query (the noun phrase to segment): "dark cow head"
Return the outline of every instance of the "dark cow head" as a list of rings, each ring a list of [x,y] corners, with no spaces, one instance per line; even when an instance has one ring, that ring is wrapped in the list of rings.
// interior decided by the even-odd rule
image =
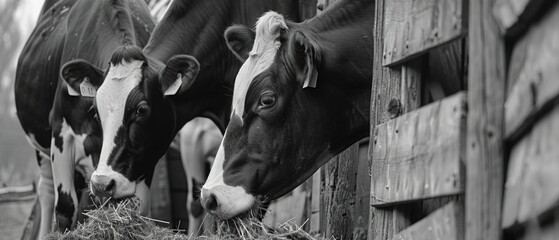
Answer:
[[[284,21],[283,16],[269,11],[259,19],[256,25],[256,37],[251,39],[251,29],[236,26],[227,30],[225,37],[231,50],[251,51],[235,53],[241,58],[247,57],[237,76],[234,89],[232,115],[208,178],[201,191],[203,206],[218,218],[227,219],[251,209],[260,202],[278,198],[296,187],[328,160],[356,141],[368,135],[369,109],[372,57],[362,53],[371,50],[362,47],[363,33],[369,33],[370,26],[365,28],[355,27],[349,24],[342,30],[355,35],[334,34],[331,30],[323,34],[314,28]]]
[[[92,111],[96,116],[103,132],[103,141],[99,161],[94,172],[91,177],[91,190],[97,195],[119,198],[134,195],[137,187],[145,187],[151,179],[154,167],[162,152],[166,151],[168,144],[159,139],[172,139],[176,132],[176,126],[173,107],[169,97],[179,94],[187,90],[192,84],[199,70],[199,64],[193,57],[186,55],[178,55],[173,57],[164,65],[148,59],[144,55],[141,49],[135,46],[124,46],[114,52],[111,58],[109,67],[105,74],[94,66],[83,60],[75,60],[66,64],[62,70],[62,76],[70,88],[84,97],[95,97],[94,105]]]
[[[269,199],[277,198],[294,187],[316,169],[318,164],[307,160],[328,154],[328,146],[318,141],[330,136],[327,130],[329,126],[320,120],[327,117],[329,111],[323,111],[323,103],[317,101],[320,96],[313,94],[312,89],[302,89],[316,85],[317,68],[321,60],[321,50],[314,39],[308,37],[302,32],[290,32],[282,16],[270,11],[259,19],[256,26],[256,37],[249,38],[252,34],[250,29],[237,26],[228,29],[225,36],[231,49],[241,58],[247,57],[236,78],[233,100],[233,113],[209,176],[201,191],[204,207],[219,218],[226,219],[250,209],[257,200],[256,196],[263,196]]]

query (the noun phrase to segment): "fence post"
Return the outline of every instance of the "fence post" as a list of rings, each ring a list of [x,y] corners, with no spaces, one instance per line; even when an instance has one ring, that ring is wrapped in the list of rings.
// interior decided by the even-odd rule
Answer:
[[[492,10],[495,0],[470,0],[469,13],[469,44],[468,93],[467,145],[466,170],[466,195],[465,199],[466,225],[466,239],[470,240],[501,239],[501,207],[502,203],[504,166],[503,143],[503,129],[505,82],[505,44],[496,22],[492,14]]]

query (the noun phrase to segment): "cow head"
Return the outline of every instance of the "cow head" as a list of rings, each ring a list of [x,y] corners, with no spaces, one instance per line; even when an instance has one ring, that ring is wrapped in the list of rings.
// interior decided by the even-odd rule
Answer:
[[[208,178],[201,191],[203,206],[213,214],[222,219],[230,218],[254,207],[261,200],[271,200],[281,196],[294,188],[306,179],[321,165],[334,155],[328,141],[339,134],[337,127],[341,123],[336,113],[341,105],[334,99],[335,86],[317,83],[318,72],[322,59],[322,49],[316,36],[291,23],[287,24],[281,15],[270,11],[259,19],[256,25],[256,36],[247,41],[245,36],[251,36],[250,29],[237,26],[228,29],[225,37],[232,51],[247,49],[251,52],[236,52],[240,58],[247,57],[237,76],[234,89],[232,116]]]
[[[191,86],[198,72],[199,64],[193,57],[186,55],[177,55],[170,59],[166,65],[147,59],[140,48],[133,46],[125,46],[116,50],[112,56],[108,69],[105,74],[94,66],[83,60],[77,60],[67,63],[60,72],[70,88],[84,97],[95,97],[93,109],[103,133],[103,141],[99,161],[94,172],[91,177],[90,186],[93,193],[97,195],[119,198],[135,195],[138,184],[145,183],[149,185],[154,167],[158,159],[166,150],[177,130],[174,115],[174,107],[169,98],[185,91]]]

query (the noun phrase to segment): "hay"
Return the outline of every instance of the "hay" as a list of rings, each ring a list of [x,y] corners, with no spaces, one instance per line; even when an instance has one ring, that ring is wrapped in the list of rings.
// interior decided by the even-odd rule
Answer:
[[[47,240],[61,239],[63,240],[86,239],[95,240],[128,239],[151,240],[159,239],[168,240],[192,240],[245,239],[249,240],[256,239],[272,240],[279,239],[314,240],[321,240],[325,238],[307,233],[300,226],[287,222],[275,228],[270,227],[259,221],[251,214],[245,214],[244,216],[225,221],[220,221],[216,223],[217,229],[215,233],[204,233],[205,235],[197,237],[191,236],[166,228],[160,227],[155,224],[157,220],[145,217],[140,215],[138,210],[139,206],[139,200],[127,199],[119,202],[107,202],[98,208],[84,213],[88,218],[85,223],[79,223],[75,230],[62,233],[53,233],[46,237]]]

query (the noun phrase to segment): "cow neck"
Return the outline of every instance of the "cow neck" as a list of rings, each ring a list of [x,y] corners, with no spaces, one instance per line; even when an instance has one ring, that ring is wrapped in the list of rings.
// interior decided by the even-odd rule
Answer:
[[[372,34],[373,18],[370,14],[374,6],[373,1],[355,0],[343,2],[321,15],[308,22],[308,26],[324,44],[322,48],[324,58],[330,58],[319,67],[318,85],[322,84],[330,86],[325,88],[332,92],[331,96],[344,106],[339,110],[344,116],[344,122],[341,127],[339,136],[331,141],[331,152],[337,154],[361,139],[369,135],[370,113],[370,104],[372,81],[372,71],[373,47]],[[350,42],[348,44],[348,39],[355,39]]]
[[[230,112],[232,89],[235,76],[242,63],[237,60],[227,47],[223,38],[223,32],[235,20],[241,17],[232,9],[235,1],[217,1],[199,0],[197,1],[174,1],[167,14],[154,31],[150,40],[144,50],[145,54],[165,63],[173,56],[179,54],[188,54],[194,56],[200,63],[200,71],[196,79],[197,83],[203,82],[195,91],[207,94],[200,99],[196,100],[199,110],[203,112],[202,116],[210,118],[223,130],[228,123]],[[182,126],[193,117],[187,111],[177,110],[177,126]],[[173,98],[176,106],[187,104],[184,100],[192,97],[192,93],[187,97],[185,91],[185,96],[177,96]]]

